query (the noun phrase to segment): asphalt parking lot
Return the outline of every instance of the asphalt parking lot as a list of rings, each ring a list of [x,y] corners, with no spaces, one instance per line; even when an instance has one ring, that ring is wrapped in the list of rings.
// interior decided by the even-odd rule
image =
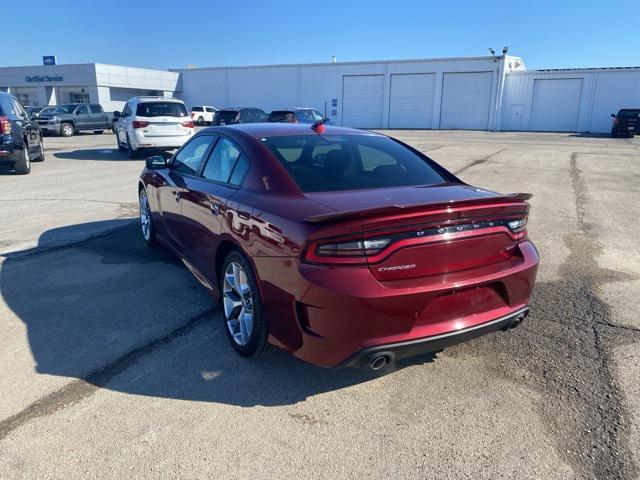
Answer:
[[[0,478],[361,478],[640,478],[640,223],[636,221],[640,199],[640,140],[566,134],[441,131],[392,131],[394,135],[428,154],[471,184],[506,192],[533,192],[529,232],[540,251],[541,261],[530,318],[514,331],[490,335],[436,354],[404,361],[383,372],[321,369],[278,353],[255,362],[238,358],[228,345],[216,306],[183,266],[165,252],[146,248],[132,219],[137,213],[136,179],[144,163],[117,152],[113,134],[45,139],[48,158],[23,177],[0,171],[0,461]]]

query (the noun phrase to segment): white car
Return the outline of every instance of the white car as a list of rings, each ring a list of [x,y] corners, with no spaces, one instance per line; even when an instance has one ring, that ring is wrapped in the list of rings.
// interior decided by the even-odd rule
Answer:
[[[141,150],[151,148],[167,150],[181,147],[194,133],[194,121],[190,118],[184,103],[178,99],[164,97],[133,97],[125,105],[122,112],[114,112],[117,119],[115,126],[115,131],[118,150],[128,152],[129,158],[135,158]]]
[[[190,113],[192,120],[198,125],[211,124],[213,120],[214,115],[217,111],[216,107],[208,106],[193,106]]]

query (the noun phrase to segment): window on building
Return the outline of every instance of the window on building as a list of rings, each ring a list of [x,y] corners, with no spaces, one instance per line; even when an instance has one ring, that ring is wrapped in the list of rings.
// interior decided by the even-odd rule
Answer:
[[[69,95],[70,101],[70,103],[89,103],[90,99],[88,93],[71,92]]]

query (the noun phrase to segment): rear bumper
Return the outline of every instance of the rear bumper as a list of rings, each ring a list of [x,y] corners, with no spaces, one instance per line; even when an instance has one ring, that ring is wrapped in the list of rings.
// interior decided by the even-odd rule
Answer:
[[[384,356],[389,363],[403,358],[438,351],[444,348],[468,341],[481,336],[498,331],[506,330],[522,322],[529,312],[530,308],[526,307],[492,321],[464,329],[435,336],[377,346],[365,349],[353,355],[338,367],[348,367],[363,368],[368,366],[373,359]]]
[[[17,157],[20,151],[15,149],[13,144],[0,144],[0,164],[6,165],[9,164],[15,164],[19,160]]]
[[[145,148],[149,148],[172,149],[181,147],[183,144],[193,136],[193,132],[186,135],[164,136],[144,136],[137,132],[130,136],[133,149]]]
[[[333,367],[361,363],[373,352],[392,350],[398,358],[443,347],[450,339],[454,344],[464,341],[468,335],[476,336],[491,331],[490,324],[498,330],[526,311],[535,281],[539,259],[538,252],[529,240],[519,244],[519,256],[511,261],[403,282],[379,282],[371,274],[368,267],[349,267],[331,268],[292,261],[288,258],[253,257],[260,280],[261,294],[268,318],[271,343],[299,358],[314,364]]]

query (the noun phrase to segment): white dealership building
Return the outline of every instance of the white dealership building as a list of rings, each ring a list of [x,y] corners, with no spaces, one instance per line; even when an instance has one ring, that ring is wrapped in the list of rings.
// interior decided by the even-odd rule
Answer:
[[[120,109],[128,98],[135,95],[167,95],[182,98],[187,105],[212,105],[218,107],[258,107],[267,110],[298,106],[314,108],[326,114],[334,124],[365,128],[455,129],[529,131],[608,132],[611,127],[611,114],[622,108],[640,108],[640,68],[610,68],[527,70],[523,58],[507,55],[493,56],[407,60],[199,68],[181,69],[168,71],[97,64],[0,68],[0,90],[11,91],[25,103],[39,105],[85,101],[100,103],[108,110]]]

